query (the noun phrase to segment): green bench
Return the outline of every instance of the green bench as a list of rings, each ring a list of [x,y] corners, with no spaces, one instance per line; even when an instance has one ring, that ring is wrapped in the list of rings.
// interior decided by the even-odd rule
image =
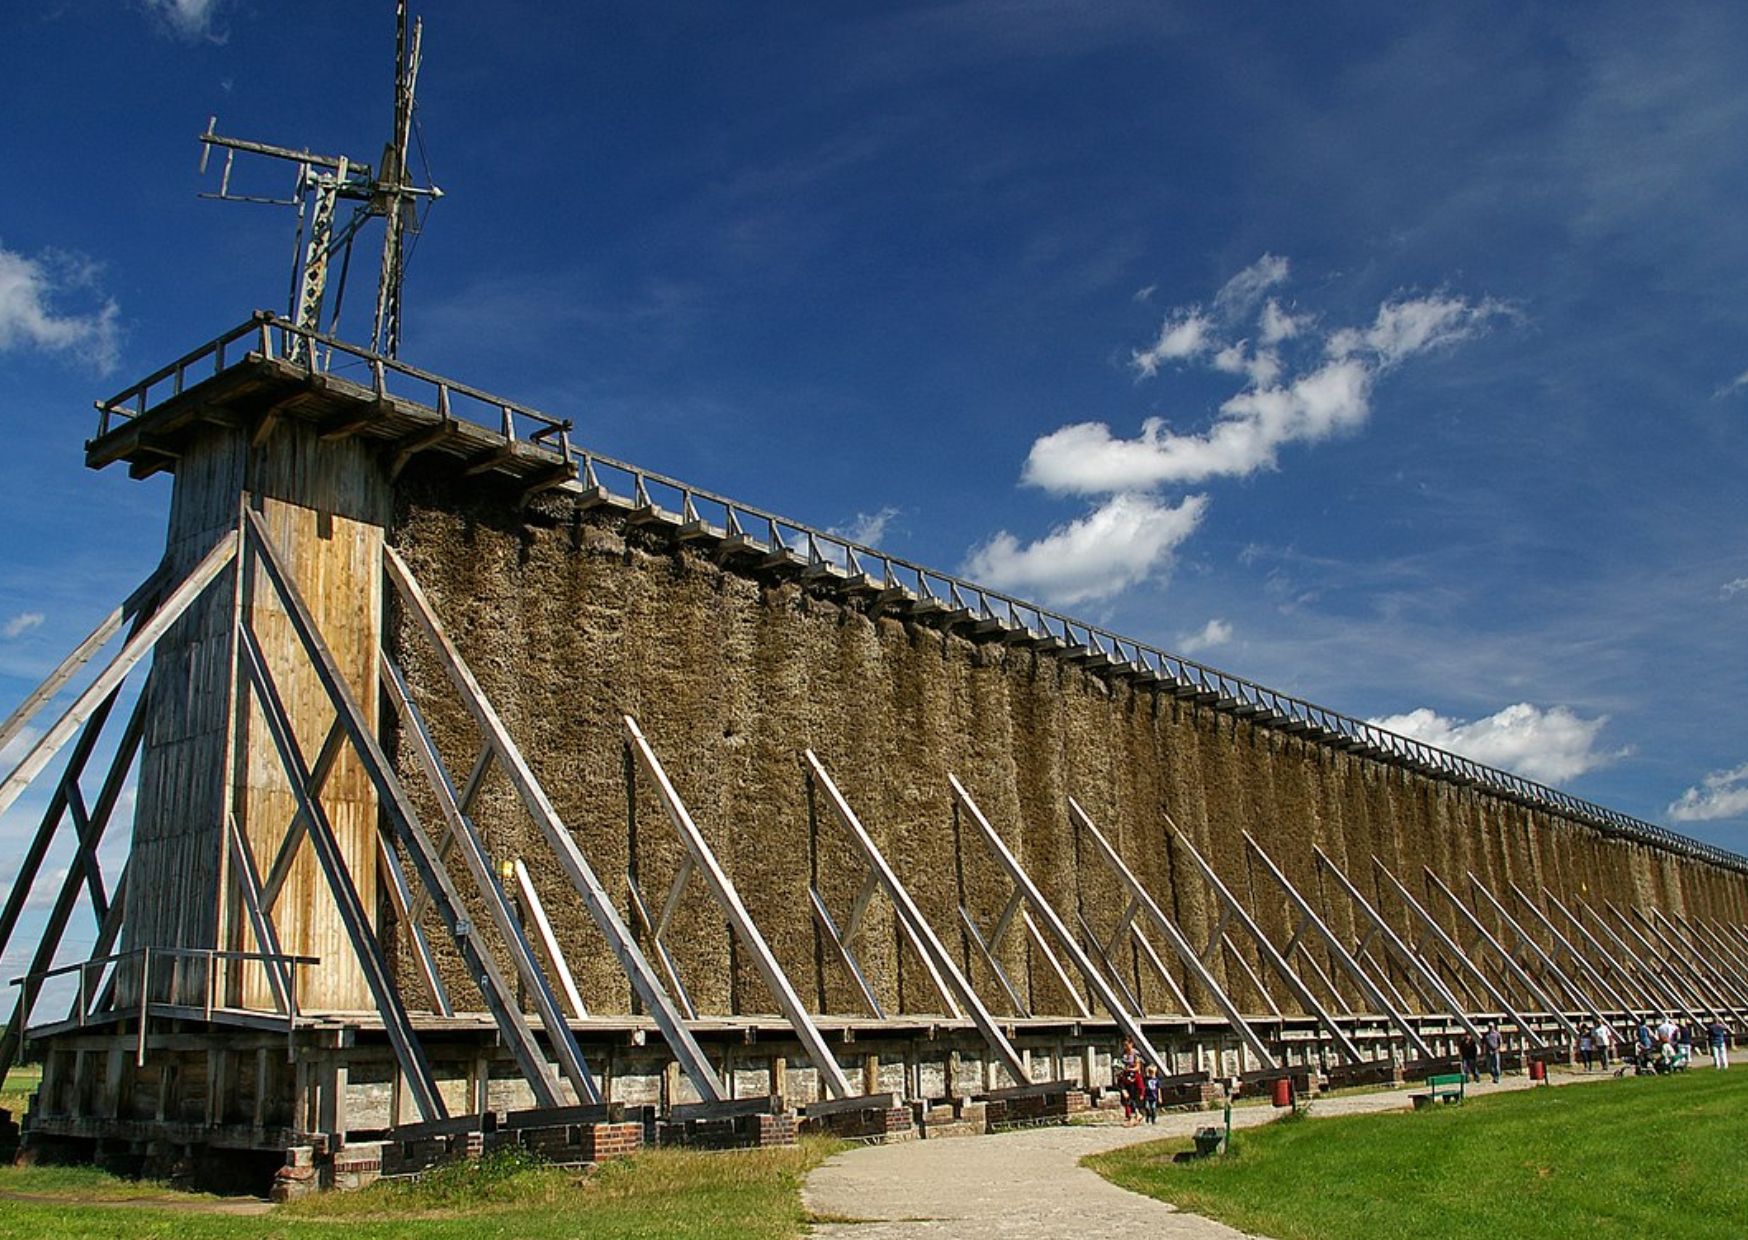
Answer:
[[[1415,1109],[1423,1109],[1441,1101],[1449,1103],[1462,1103],[1465,1095],[1465,1078],[1461,1073],[1429,1076],[1426,1082],[1428,1091],[1411,1095]]]

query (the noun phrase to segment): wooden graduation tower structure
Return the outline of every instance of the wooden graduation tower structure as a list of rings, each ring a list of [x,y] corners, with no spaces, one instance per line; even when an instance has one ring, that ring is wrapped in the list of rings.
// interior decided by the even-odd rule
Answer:
[[[200,1177],[221,1166],[276,1166],[282,1188],[351,1183],[510,1140],[583,1161],[658,1139],[740,1144],[791,1139],[798,1121],[879,1139],[1062,1117],[1096,1098],[1121,1038],[1163,1071],[1168,1098],[1188,1104],[1271,1081],[1390,1080],[1449,1061],[1456,1037],[1500,1020],[1526,1055],[1566,1055],[1583,1026],[1659,1012],[1739,1023],[1748,1013],[1748,861],[999,593],[574,446],[570,424],[398,361],[404,242],[437,192],[407,177],[420,38],[401,10],[393,134],[378,165],[222,137],[224,198],[238,153],[295,163],[300,238],[289,314],[261,313],[104,403],[87,464],[175,476],[164,560],[0,727],[22,760],[0,781],[0,812],[35,788],[44,810],[0,916],[2,948],[39,888],[53,899],[0,1047],[0,1070],[28,1051],[45,1065],[24,1132],[29,1148]],[[588,582],[610,613],[584,658],[502,667],[524,586],[473,573],[495,545]],[[746,695],[754,749],[713,711],[753,660],[731,630],[700,644],[684,630],[727,614],[773,635],[814,677],[798,690],[790,664]],[[369,346],[334,335],[352,241],[376,218],[386,231]],[[125,869],[104,875],[98,853],[133,772],[138,788]],[[1317,785],[1320,829],[1305,847],[1279,831],[1291,788]],[[100,929],[89,957],[60,964],[62,933],[82,900]],[[626,654],[634,586],[659,621],[650,655]],[[52,893],[43,866],[57,840],[71,840],[73,861]],[[1447,827],[1410,837],[1391,818],[1430,814]],[[553,717],[581,700],[586,729]],[[909,699],[961,702],[933,716]],[[1242,783],[1262,771],[1276,802]],[[547,629],[582,620],[539,610]]]

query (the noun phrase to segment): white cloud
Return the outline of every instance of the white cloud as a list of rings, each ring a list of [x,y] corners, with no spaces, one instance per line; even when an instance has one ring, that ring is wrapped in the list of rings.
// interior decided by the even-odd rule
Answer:
[[[1700,785],[1688,788],[1666,811],[1675,821],[1705,821],[1733,818],[1748,815],[1748,763],[1731,770],[1711,773],[1704,777]]]
[[[1144,377],[1153,377],[1164,362],[1190,359],[1209,350],[1214,344],[1213,324],[1197,307],[1175,311],[1163,321],[1157,341],[1147,349],[1134,351],[1132,361],[1134,368]]]
[[[1144,303],[1150,301],[1158,286],[1156,284],[1152,284],[1139,289],[1133,294],[1132,300],[1138,303]]]
[[[46,617],[42,612],[24,612],[15,616],[0,626],[0,637],[9,640],[15,639],[42,624]]]
[[[1315,313],[1288,309],[1269,291],[1288,281],[1289,260],[1267,253],[1220,288],[1209,311],[1194,303],[1167,312],[1153,344],[1132,352],[1132,364],[1142,378],[1155,377],[1168,362],[1234,376],[1239,389],[1221,403],[1211,424],[1199,431],[1180,432],[1163,415],[1147,418],[1134,438],[1119,437],[1105,421],[1067,424],[1034,440],[1022,470],[1022,482],[1054,493],[1117,498],[1026,547],[1005,530],[974,551],[968,562],[1013,583],[1031,581],[1046,585],[1065,601],[1107,596],[1169,563],[1169,552],[1196,527],[1208,497],[1194,496],[1193,519],[1167,544],[1143,535],[1110,556],[1114,578],[1097,589],[1084,576],[1101,561],[1085,544],[1093,532],[1119,526],[1125,533],[1159,530],[1160,513],[1189,513],[1188,502],[1174,510],[1154,494],[1167,487],[1196,485],[1220,477],[1244,477],[1276,466],[1281,448],[1292,443],[1315,443],[1358,430],[1369,419],[1376,383],[1390,370],[1413,356],[1469,338],[1512,310],[1493,299],[1473,301],[1447,293],[1395,297],[1382,303],[1368,325],[1321,331]],[[1049,556],[1079,556],[1077,564],[1046,565]]]
[[[1192,483],[1223,476],[1244,476],[1274,464],[1279,447],[1295,441],[1314,442],[1363,423],[1369,414],[1374,371],[1356,358],[1333,360],[1283,386],[1249,386],[1226,402],[1213,426],[1205,433],[1182,435],[1171,432],[1163,418],[1146,419],[1137,438],[1117,439],[1104,422],[1068,425],[1035,441],[1024,467],[1023,481],[1057,493],[1097,494],[1150,488],[1170,483]]]
[[[1265,253],[1254,263],[1228,280],[1215,296],[1214,308],[1229,321],[1245,317],[1251,312],[1268,289],[1285,282],[1289,278],[1290,264],[1286,258]]]
[[[51,251],[33,259],[0,246],[0,353],[27,347],[74,356],[103,373],[113,369],[117,360],[117,304],[100,296],[101,306],[84,313],[61,312],[54,304],[71,293],[94,293],[96,270],[89,262]]]
[[[1189,496],[1174,506],[1146,494],[1118,494],[1075,521],[1055,527],[1043,538],[1024,546],[1005,529],[971,552],[963,569],[967,575],[1002,589],[1035,593],[1051,603],[1069,605],[1104,598],[1168,568],[1174,551],[1197,527],[1207,506],[1206,496]]]
[[[1748,577],[1734,579],[1724,584],[1720,590],[1720,598],[1728,598],[1748,590]]]
[[[1748,371],[1744,371],[1732,380],[1720,386],[1714,393],[1714,400],[1729,396],[1738,391],[1748,387]]]
[[[1572,780],[1623,755],[1625,751],[1605,752],[1596,749],[1597,738],[1608,721],[1607,715],[1585,720],[1563,705],[1544,710],[1526,702],[1506,707],[1492,716],[1472,721],[1447,718],[1427,708],[1369,721],[1373,725],[1550,785]]]
[[[1259,339],[1264,346],[1270,346],[1296,337],[1309,328],[1315,321],[1311,315],[1294,315],[1282,309],[1277,299],[1271,297],[1266,303],[1259,320]]]
[[[225,36],[215,30],[215,21],[219,12],[224,6],[226,0],[145,0],[148,10],[158,15],[177,34],[188,39],[206,39],[216,42],[224,42]]]
[[[834,526],[828,531],[851,542],[872,546],[877,545],[883,538],[890,522],[900,514],[900,509],[892,506],[884,506],[874,513],[858,513],[854,520],[841,527]]]
[[[1226,643],[1231,639],[1233,630],[1229,623],[1219,618],[1213,618],[1198,632],[1180,637],[1177,643],[1179,651],[1184,654],[1192,655]]]
[[[1345,328],[1330,335],[1327,346],[1330,356],[1341,359],[1363,353],[1373,357],[1380,368],[1388,368],[1413,355],[1464,340],[1483,330],[1492,318],[1508,312],[1505,306],[1488,298],[1476,304],[1461,298],[1437,294],[1426,297],[1390,301],[1381,305],[1373,324],[1366,329]]]

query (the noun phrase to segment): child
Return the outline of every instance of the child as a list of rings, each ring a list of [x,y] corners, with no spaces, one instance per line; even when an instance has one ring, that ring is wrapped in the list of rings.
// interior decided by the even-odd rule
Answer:
[[[1146,1070],[1143,1098],[1146,1120],[1150,1124],[1156,1124],[1160,1098],[1161,1082],[1156,1064],[1148,1063]]]

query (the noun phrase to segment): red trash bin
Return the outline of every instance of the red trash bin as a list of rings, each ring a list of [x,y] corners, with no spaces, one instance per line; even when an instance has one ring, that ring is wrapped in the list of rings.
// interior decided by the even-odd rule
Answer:
[[[1544,1061],[1537,1059],[1531,1059],[1528,1066],[1529,1078],[1532,1083],[1546,1082],[1546,1070]]]
[[[1273,1082],[1272,1104],[1276,1107],[1288,1107],[1292,1105],[1292,1083],[1290,1078],[1280,1078]]]

